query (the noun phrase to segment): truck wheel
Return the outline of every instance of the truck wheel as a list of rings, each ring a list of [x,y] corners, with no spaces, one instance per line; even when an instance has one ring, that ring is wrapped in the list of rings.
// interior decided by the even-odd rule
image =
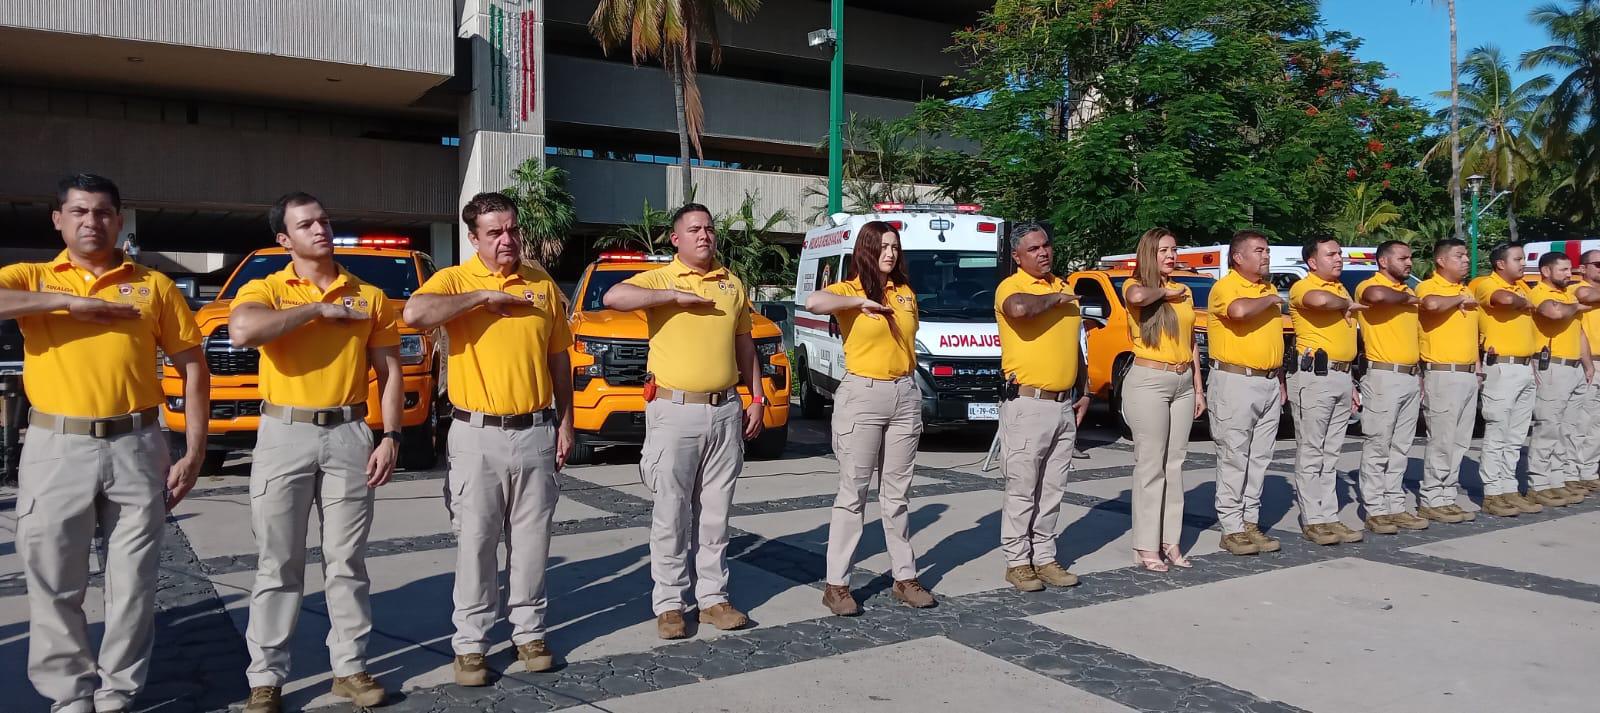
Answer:
[[[798,402],[798,409],[802,418],[815,420],[824,417],[823,399],[811,382],[811,374],[804,352],[797,352],[797,366],[795,370],[797,383],[797,392],[795,397]]]
[[[591,464],[595,461],[596,453],[596,447],[584,437],[580,435],[576,439],[571,452],[567,460],[567,465],[586,465]]]
[[[438,416],[436,410],[430,410],[428,418],[419,426],[403,429],[403,439],[398,465],[403,469],[411,471],[427,470],[436,466],[438,459],[438,451],[436,443],[436,437],[438,429]]]
[[[1112,377],[1108,408],[1109,414],[1107,423],[1123,437],[1131,437],[1131,432],[1121,413],[1122,393],[1122,387],[1132,363],[1132,354],[1125,354],[1118,357],[1113,366]]]
[[[781,458],[786,447],[788,438],[787,423],[783,426],[766,430],[750,443],[749,454],[752,459],[761,460],[775,460]]]
[[[224,464],[231,452],[223,450],[208,449],[202,461],[201,471],[201,475],[212,477],[221,477]]]

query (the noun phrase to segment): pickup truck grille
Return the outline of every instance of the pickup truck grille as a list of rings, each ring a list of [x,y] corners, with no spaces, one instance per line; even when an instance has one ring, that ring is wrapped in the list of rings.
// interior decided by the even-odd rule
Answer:
[[[231,420],[243,417],[259,417],[261,412],[261,400],[222,400],[210,402],[211,413],[210,418],[216,420]]]
[[[934,359],[933,364],[931,383],[939,394],[998,394],[1003,382],[1003,377],[999,360],[944,360]],[[954,373],[942,376],[943,369],[938,367],[949,367]]]
[[[214,375],[253,375],[259,372],[259,351],[253,348],[236,348],[231,345],[227,326],[221,326],[204,341],[204,351],[210,372]]]
[[[616,386],[642,386],[645,382],[648,347],[646,342],[629,340],[625,341],[609,341],[610,347],[600,360],[604,380],[609,384]]]

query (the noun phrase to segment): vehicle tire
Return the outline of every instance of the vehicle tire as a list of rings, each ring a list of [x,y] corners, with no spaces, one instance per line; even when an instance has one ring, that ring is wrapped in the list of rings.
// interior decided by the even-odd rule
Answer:
[[[824,415],[823,398],[812,383],[807,359],[804,352],[800,350],[797,354],[797,365],[795,372],[798,386],[795,398],[799,401],[798,408],[800,417],[812,420],[821,419]]]
[[[232,451],[212,449],[208,449],[202,461],[200,475],[212,477],[221,477],[223,468],[225,462],[231,454]]]
[[[786,447],[788,439],[788,432],[787,423],[783,426],[766,430],[749,444],[748,453],[751,459],[758,460],[775,460],[781,458]]]
[[[587,465],[595,462],[596,452],[596,447],[583,436],[579,435],[575,440],[573,447],[566,462],[569,465]]]
[[[21,429],[13,424],[0,428],[0,484],[7,485],[15,485],[18,481],[18,474],[21,448],[20,439]]]
[[[402,429],[402,443],[399,456],[399,468],[410,471],[429,470],[438,463],[438,451],[436,438],[438,430],[438,418],[437,409],[433,409],[426,420],[418,426]]]
[[[1131,439],[1131,430],[1121,415],[1122,386],[1126,379],[1127,374],[1132,365],[1133,357],[1131,353],[1120,355],[1114,362],[1113,367],[1108,409],[1108,424],[1123,437]]]

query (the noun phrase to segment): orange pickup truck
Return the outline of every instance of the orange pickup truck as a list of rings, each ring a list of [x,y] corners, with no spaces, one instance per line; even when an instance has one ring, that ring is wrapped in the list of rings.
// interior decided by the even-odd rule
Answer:
[[[244,284],[282,269],[290,259],[282,247],[257,250],[245,258],[221,289],[216,300],[200,308],[195,315],[203,338],[202,347],[211,375],[208,452],[204,472],[214,474],[231,451],[253,448],[262,399],[258,387],[258,350],[231,346],[227,326],[230,302]],[[403,443],[399,466],[409,469],[426,469],[436,465],[440,414],[447,403],[443,393],[443,352],[440,348],[441,331],[419,331],[402,323],[400,349],[404,384]],[[381,238],[336,238],[335,259],[349,271],[383,290],[397,314],[407,299],[436,270],[430,256],[410,249],[408,239],[385,237]],[[189,414],[185,408],[181,380],[171,362],[163,362],[163,417],[173,439],[179,442]],[[368,424],[378,431],[382,426],[375,373],[369,371]]]
[[[642,394],[648,351],[647,321],[641,312],[620,312],[603,307],[603,295],[612,286],[637,273],[662,267],[672,258],[635,252],[606,252],[585,270],[568,305],[574,342],[569,352],[573,368],[574,415],[577,443],[569,462],[579,464],[593,461],[596,446],[641,444],[644,436],[644,402]],[[764,433],[747,446],[751,457],[776,459],[786,447],[790,386],[790,366],[780,327],[757,312],[753,317],[753,337],[762,366],[762,383],[767,402]],[[750,395],[740,386],[746,406]]]

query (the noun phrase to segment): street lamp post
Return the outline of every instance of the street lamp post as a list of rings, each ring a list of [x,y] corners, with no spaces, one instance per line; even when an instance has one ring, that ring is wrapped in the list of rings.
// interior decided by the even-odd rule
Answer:
[[[843,161],[842,130],[844,120],[844,58],[842,38],[844,19],[844,0],[831,0],[831,25],[829,29],[813,31],[807,37],[809,46],[815,47],[828,44],[832,52],[830,71],[828,144],[829,148],[828,202],[828,214],[832,215],[842,211],[842,165]]]
[[[1479,201],[1482,184],[1485,177],[1479,174],[1475,174],[1467,178],[1472,194],[1471,210],[1469,227],[1470,243],[1470,266],[1469,279],[1476,277],[1478,266],[1479,224]]]

